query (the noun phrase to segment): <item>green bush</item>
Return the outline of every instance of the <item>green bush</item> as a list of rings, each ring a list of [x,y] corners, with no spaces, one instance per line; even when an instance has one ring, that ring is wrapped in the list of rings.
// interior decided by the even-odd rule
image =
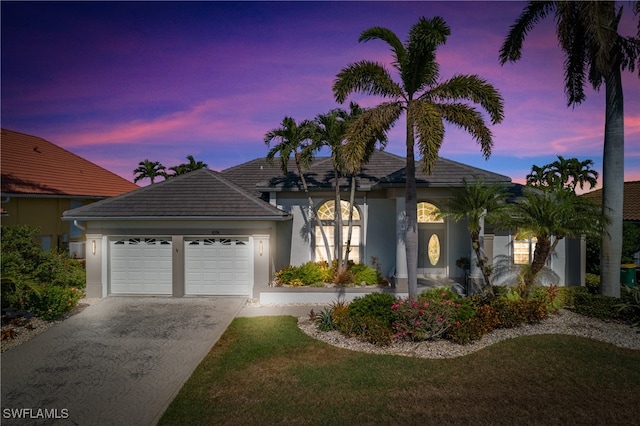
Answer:
[[[386,293],[371,293],[361,297],[356,297],[348,306],[348,313],[351,318],[358,319],[366,317],[370,317],[377,318],[383,324],[390,328],[392,323],[393,317],[391,307],[396,303],[397,299],[393,295]]]
[[[621,296],[621,301],[615,305],[618,309],[618,315],[624,320],[634,326],[640,326],[640,288],[624,286],[624,291]]]
[[[319,330],[324,331],[331,331],[336,329],[336,325],[333,318],[333,309],[329,307],[325,308],[317,315],[315,320],[317,324]]]
[[[615,298],[598,294],[584,293],[574,295],[575,296],[572,310],[577,313],[583,315],[600,319],[619,319],[619,311],[616,307],[620,300]]]
[[[72,287],[63,287],[51,285],[44,287],[43,291],[38,295],[33,297],[32,305],[35,312],[42,318],[46,320],[50,320],[57,319],[77,305],[78,301],[82,298],[83,294],[82,290]]]
[[[585,276],[585,285],[590,294],[599,294],[600,292],[600,276],[595,274],[587,273]]]
[[[461,322],[459,321],[447,330],[446,337],[456,343],[461,344],[467,344],[480,339],[484,335],[491,331],[499,325],[499,320],[498,315],[494,308],[487,304],[477,306],[475,316],[467,319]]]
[[[363,282],[367,285],[373,285],[378,284],[379,280],[378,272],[374,269],[364,264],[355,264],[349,269],[354,278],[354,282],[357,286],[363,283]]]
[[[297,273],[297,277],[306,285],[310,285],[318,282],[322,282],[325,275],[320,267],[321,266],[314,262],[307,262],[299,267]]]
[[[357,321],[359,330],[358,337],[360,339],[378,346],[387,346],[391,344],[393,335],[391,330],[388,325],[378,318],[370,316],[365,316]]]
[[[498,298],[491,304],[497,314],[499,322],[499,327],[510,328],[529,323],[538,323],[548,317],[546,302],[538,299],[515,299]]]
[[[2,227],[1,249],[2,253],[1,269],[2,279],[2,308],[13,305],[17,309],[32,310],[40,314],[51,312],[56,317],[67,311],[71,307],[62,308],[61,306],[70,303],[74,306],[81,297],[86,284],[86,275],[84,267],[80,261],[70,258],[68,254],[53,250],[43,251],[36,241],[37,229],[26,226]],[[67,301],[62,303],[63,298]]]

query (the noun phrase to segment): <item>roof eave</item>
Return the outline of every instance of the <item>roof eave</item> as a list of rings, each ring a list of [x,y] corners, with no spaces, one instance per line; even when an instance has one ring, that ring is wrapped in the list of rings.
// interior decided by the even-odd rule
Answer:
[[[277,216],[194,216],[62,216],[62,220],[67,221],[71,221],[75,220],[80,221],[119,221],[123,220],[132,221],[153,221],[170,220],[193,221],[252,221],[259,220],[280,221],[284,221],[292,219],[292,215],[288,214],[289,215]]]

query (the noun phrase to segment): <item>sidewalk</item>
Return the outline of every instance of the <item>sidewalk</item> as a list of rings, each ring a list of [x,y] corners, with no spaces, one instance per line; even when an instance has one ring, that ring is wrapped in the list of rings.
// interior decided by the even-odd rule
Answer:
[[[259,305],[245,304],[236,316],[239,317],[277,316],[286,315],[297,317],[308,316],[312,308],[316,314],[324,309],[326,305],[311,304],[307,305]]]

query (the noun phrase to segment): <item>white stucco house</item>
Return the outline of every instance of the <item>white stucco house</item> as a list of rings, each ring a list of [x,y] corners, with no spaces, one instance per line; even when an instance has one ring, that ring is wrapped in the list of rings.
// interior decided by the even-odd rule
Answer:
[[[269,287],[276,270],[288,265],[298,265],[323,258],[324,245],[309,217],[308,202],[292,161],[289,174],[283,175],[278,166],[268,164],[262,157],[219,172],[202,169],[63,213],[63,219],[75,222],[86,228],[87,295],[92,298],[113,295],[163,295],[168,296],[239,295],[271,302],[281,300],[283,289]],[[395,283],[394,291],[400,294],[407,292],[407,274],[403,236],[405,158],[378,150],[357,177],[351,259],[371,265],[373,258],[380,270]],[[499,183],[518,190],[508,177],[439,157],[432,175],[422,174],[418,165],[417,184],[419,231],[419,276],[424,279],[459,279],[464,272],[456,266],[456,259],[472,256],[466,223],[435,219],[433,214],[464,181],[479,178],[488,183]],[[315,212],[322,220],[332,245],[334,208],[333,170],[330,158],[316,158],[305,174],[313,199]],[[531,241],[514,241],[511,231],[487,229],[484,234],[484,249],[490,259],[500,255],[512,256],[517,262],[527,262],[533,254]],[[566,263],[566,253],[575,242],[561,241],[549,266],[560,276],[560,285],[580,285],[584,278],[581,266]],[[348,182],[340,180],[344,200],[348,200]],[[343,201],[342,211],[345,218],[349,210],[348,202]],[[304,301],[304,295],[287,301]],[[309,294],[323,289],[304,289]]]

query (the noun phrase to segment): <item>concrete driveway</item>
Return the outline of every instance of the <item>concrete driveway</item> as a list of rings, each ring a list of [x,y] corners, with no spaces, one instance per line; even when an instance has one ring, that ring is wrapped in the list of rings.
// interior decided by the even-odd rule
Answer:
[[[1,380],[2,424],[154,425],[185,382],[241,309],[246,299],[233,297],[189,298],[167,298],[109,297],[95,302],[83,311],[21,345],[0,355],[2,375]],[[20,420],[9,418],[19,414],[28,418]],[[41,417],[55,417],[48,420]]]

